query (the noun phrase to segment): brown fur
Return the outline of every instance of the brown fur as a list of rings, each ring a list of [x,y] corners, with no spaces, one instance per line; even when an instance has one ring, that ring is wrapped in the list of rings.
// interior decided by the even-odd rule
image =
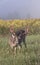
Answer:
[[[14,52],[16,52],[17,44],[18,44],[18,40],[16,36],[15,37],[14,42],[12,37],[9,38],[9,44],[12,50],[14,50]]]

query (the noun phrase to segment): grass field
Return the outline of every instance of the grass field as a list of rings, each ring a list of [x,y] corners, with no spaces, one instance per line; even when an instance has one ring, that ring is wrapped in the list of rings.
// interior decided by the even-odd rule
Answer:
[[[9,37],[7,36],[0,36],[0,65],[40,65],[40,35],[31,35],[26,37],[26,43],[27,47],[26,49],[24,45],[23,44],[21,51],[18,50],[18,47],[17,50],[17,54],[14,55],[12,50],[10,48],[8,44],[8,41]]]

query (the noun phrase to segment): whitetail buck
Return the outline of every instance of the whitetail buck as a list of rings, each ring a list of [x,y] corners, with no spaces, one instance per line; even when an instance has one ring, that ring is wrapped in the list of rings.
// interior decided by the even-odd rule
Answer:
[[[12,50],[14,50],[15,53],[16,49],[16,48],[18,44],[18,39],[14,31],[12,25],[10,29],[11,35],[9,39],[9,44]]]

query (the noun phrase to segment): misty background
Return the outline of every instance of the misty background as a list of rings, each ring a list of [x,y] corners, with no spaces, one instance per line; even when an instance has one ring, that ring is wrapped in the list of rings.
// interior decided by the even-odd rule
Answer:
[[[21,19],[34,18],[40,18],[40,0],[0,0],[0,19]]]

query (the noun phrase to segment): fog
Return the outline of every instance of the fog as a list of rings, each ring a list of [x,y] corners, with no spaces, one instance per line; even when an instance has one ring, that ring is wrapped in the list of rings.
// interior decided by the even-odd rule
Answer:
[[[0,19],[20,19],[33,18],[40,18],[40,0],[0,0]]]

